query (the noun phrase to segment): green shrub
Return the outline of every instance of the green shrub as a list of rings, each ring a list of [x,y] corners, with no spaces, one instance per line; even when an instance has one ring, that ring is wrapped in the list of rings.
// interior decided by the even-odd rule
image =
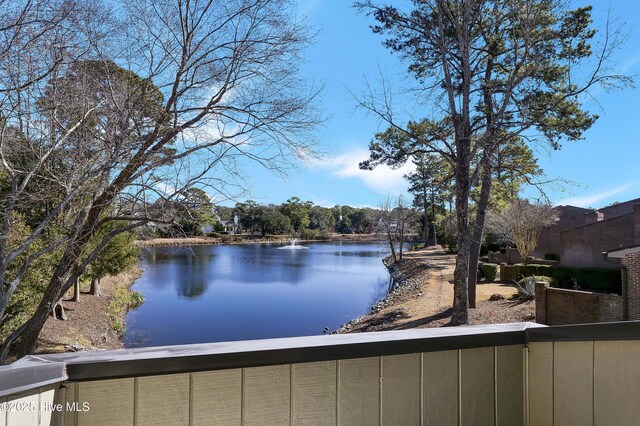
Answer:
[[[511,274],[508,274],[508,279],[518,281],[527,276],[535,275],[539,275],[548,276],[554,278],[554,271],[551,270],[552,266],[548,265],[528,264],[529,265],[520,264],[511,265],[506,267],[511,269]]]
[[[557,266],[532,264],[527,265],[520,264],[508,266],[505,276],[507,280],[519,280],[524,277],[532,275],[550,277],[552,287],[573,289],[574,279],[581,289],[621,294],[622,288],[621,274],[619,270],[612,269],[596,268],[561,267]]]
[[[318,231],[313,229],[312,229],[305,228],[300,231],[300,238],[304,240],[311,240],[315,239],[318,234]]]
[[[222,234],[219,232],[212,232],[208,234],[209,237],[216,238],[222,238]]]
[[[316,238],[322,240],[330,240],[332,236],[330,232],[326,230],[320,230]]]
[[[125,330],[124,323],[121,321],[120,316],[123,311],[127,311],[135,308],[139,306],[143,303],[144,299],[143,295],[136,291],[131,291],[125,288],[118,287],[112,299],[107,306],[107,316],[113,322],[112,329],[120,334],[124,334]]]
[[[551,253],[549,254],[545,254],[544,256],[544,260],[550,260],[554,261],[558,259],[557,258],[555,254]]]
[[[618,294],[622,294],[622,287],[621,272],[618,270],[594,268],[558,268],[557,274],[553,275],[554,281],[554,286],[562,288],[572,288],[574,284],[574,278],[580,288],[600,291],[613,292]]]
[[[484,263],[482,266],[482,271],[486,282],[494,282],[498,274],[498,264]]]
[[[129,309],[133,309],[139,307],[144,301],[144,296],[139,292],[135,291],[131,291],[130,293],[128,306],[126,307]]]
[[[125,331],[125,326],[121,320],[120,319],[116,319],[113,323],[112,328],[112,330],[120,334],[124,335]]]

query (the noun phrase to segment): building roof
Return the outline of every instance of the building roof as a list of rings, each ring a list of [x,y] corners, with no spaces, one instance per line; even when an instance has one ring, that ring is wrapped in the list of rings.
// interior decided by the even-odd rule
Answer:
[[[635,245],[629,246],[621,248],[614,249],[609,251],[603,252],[603,255],[607,258],[624,258],[628,254],[636,253],[640,252],[640,243]]]

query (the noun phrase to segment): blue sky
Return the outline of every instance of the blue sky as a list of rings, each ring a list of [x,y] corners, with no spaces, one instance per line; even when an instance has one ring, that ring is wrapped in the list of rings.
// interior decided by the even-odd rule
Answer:
[[[388,193],[394,195],[405,190],[406,185],[402,177],[409,169],[392,170],[383,167],[371,172],[358,170],[358,162],[368,158],[367,145],[377,130],[382,130],[377,120],[356,109],[353,94],[360,95],[366,91],[366,80],[375,88],[381,72],[393,88],[400,89],[411,82],[405,78],[404,67],[399,58],[381,45],[382,37],[372,34],[369,27],[373,22],[371,18],[358,14],[348,0],[299,0],[297,14],[306,16],[309,24],[319,32],[314,43],[307,52],[307,63],[303,69],[303,78],[324,82],[325,90],[320,100],[321,113],[328,118],[316,133],[324,158],[288,171],[285,179],[254,167],[247,179],[252,198],[263,203],[280,203],[293,196],[325,206],[344,204],[356,206],[377,206]],[[553,203],[598,207],[614,202],[640,197],[640,138],[637,127],[640,123],[639,88],[609,93],[599,90],[594,91],[595,100],[588,100],[587,107],[601,117],[581,141],[564,143],[560,151],[535,150],[539,163],[549,177],[565,179],[574,182],[558,189],[557,184],[544,189]],[[640,75],[640,1],[611,2],[611,16],[621,22],[630,34],[623,48],[617,52],[614,63],[617,70],[628,75]],[[594,16],[597,22],[606,18],[608,2],[598,1],[594,5]],[[537,190],[525,187],[523,196],[538,197]],[[410,105],[399,97],[394,99],[400,105]],[[574,5],[586,5],[590,2],[574,1]]]

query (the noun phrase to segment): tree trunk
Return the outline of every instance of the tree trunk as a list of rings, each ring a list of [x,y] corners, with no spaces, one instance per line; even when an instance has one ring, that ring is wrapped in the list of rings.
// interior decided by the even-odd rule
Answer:
[[[64,308],[62,304],[62,299],[61,299],[54,305],[53,310],[53,315],[54,319],[59,319],[65,321],[68,319],[65,312]]]
[[[40,331],[57,303],[68,288],[65,289],[65,280],[58,276],[52,277],[52,285],[48,286],[39,305],[31,318],[3,342],[0,352],[0,363],[4,362],[4,360],[13,347],[18,358],[31,354],[35,349]]]
[[[423,234],[422,238],[424,242],[425,247],[430,245],[429,242],[429,223],[427,210],[425,209],[424,215]]]
[[[395,248],[394,244],[393,237],[389,230],[387,232],[388,239],[390,246],[391,251],[394,263],[398,261],[396,255]]]
[[[74,283],[82,271],[76,271],[72,272],[76,266],[75,263],[86,243],[86,239],[82,238],[75,242],[72,246],[68,247],[66,252],[59,262],[35,312],[30,319],[26,322],[6,339],[0,348],[0,363],[2,363],[13,347],[18,358],[31,354],[34,350],[36,346],[38,337],[41,330],[57,302]]]
[[[454,272],[454,293],[453,310],[451,320],[452,325],[459,325],[468,323],[468,310],[469,306],[468,299],[468,277],[469,265],[470,243],[469,228],[462,230],[458,238],[458,251],[456,261],[456,266]]]
[[[435,205],[435,198],[434,191],[432,188],[431,195],[431,207],[433,220],[432,224],[433,228],[432,232],[433,238],[433,245],[437,245],[438,244],[437,239],[436,226]]]
[[[457,221],[458,235],[458,251],[456,259],[456,266],[454,272],[454,293],[453,310],[451,320],[451,325],[459,325],[468,323],[468,283],[470,248],[470,243],[469,216],[468,212],[470,189],[470,168],[469,164],[470,148],[470,138],[457,138],[456,143],[457,152],[456,167],[456,195],[455,205]]]
[[[75,279],[74,286],[74,292],[73,299],[71,299],[75,302],[79,302],[80,300],[80,281],[79,277]]]
[[[476,308],[476,285],[477,281],[478,265],[486,216],[490,197],[492,181],[492,167],[490,158],[492,153],[488,151],[489,159],[484,159],[482,182],[480,197],[477,206],[477,210],[470,247],[469,280],[468,294],[469,300],[469,308]]]
[[[429,225],[428,210],[428,206],[426,188],[423,188],[423,211],[424,215],[423,232],[423,239],[425,247],[429,245]]]
[[[100,284],[101,278],[94,278],[91,283],[90,294],[96,296],[101,296],[100,289]]]

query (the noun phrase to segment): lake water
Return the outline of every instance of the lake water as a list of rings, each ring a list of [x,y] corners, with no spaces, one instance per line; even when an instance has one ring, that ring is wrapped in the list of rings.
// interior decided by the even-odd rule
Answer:
[[[143,274],[131,288],[144,294],[144,304],[127,314],[125,343],[126,347],[137,347],[311,335],[323,334],[324,326],[332,331],[342,324],[368,312],[372,304],[388,294],[389,276],[381,261],[389,252],[385,244],[333,242],[304,244],[306,249],[280,249],[281,245],[261,244],[176,247],[160,247],[145,249],[142,260]]]

